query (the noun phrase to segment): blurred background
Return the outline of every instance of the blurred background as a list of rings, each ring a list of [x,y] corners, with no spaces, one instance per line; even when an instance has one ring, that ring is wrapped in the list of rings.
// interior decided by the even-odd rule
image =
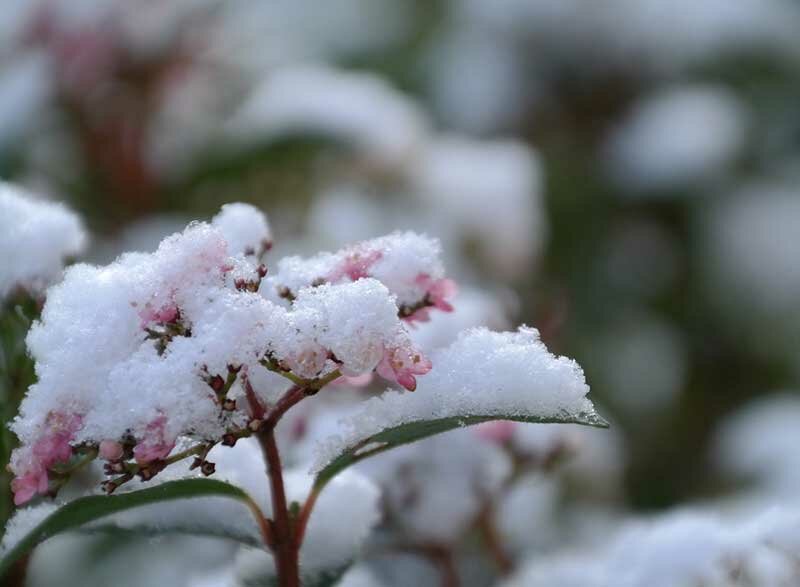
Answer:
[[[796,500],[800,487],[800,265],[800,2],[789,0],[492,0],[327,0],[6,0],[0,13],[0,176],[66,202],[84,216],[93,238],[87,260],[106,263],[125,250],[153,250],[160,239],[194,219],[208,219],[227,201],[249,201],[268,213],[277,244],[272,260],[286,253],[309,253],[399,229],[415,229],[443,239],[450,273],[462,284],[463,302],[481,308],[483,322],[500,327],[525,323],[537,327],[551,351],[573,357],[584,367],[598,409],[614,423],[592,462],[602,483],[559,487],[559,500],[581,491],[616,511],[653,512],[688,503],[755,491],[779,500]]]

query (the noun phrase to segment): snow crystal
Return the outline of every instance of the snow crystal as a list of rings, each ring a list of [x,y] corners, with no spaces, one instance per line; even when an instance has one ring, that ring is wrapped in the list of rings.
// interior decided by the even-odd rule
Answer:
[[[14,514],[7,523],[0,547],[0,555],[3,555],[12,549],[32,530],[46,518],[57,510],[58,506],[54,503],[44,502],[33,507],[17,509]]]
[[[342,364],[342,371],[349,376],[371,372],[381,359],[385,345],[392,343],[402,328],[398,318],[395,304],[386,287],[374,279],[361,279],[355,282],[338,285],[326,285],[301,290],[293,306],[291,325],[304,334],[309,327],[313,329],[315,342],[333,353]]]
[[[223,268],[226,261],[225,242],[219,232],[204,224],[189,226],[184,233],[166,238],[154,255],[128,254],[106,267],[76,265],[67,271],[63,282],[51,290],[40,321],[30,331],[27,342],[36,364],[38,382],[31,386],[13,428],[24,442],[29,442],[37,433],[47,415],[53,411],[84,415],[83,427],[77,436],[78,440],[117,439],[130,429],[139,434],[161,413],[175,415],[169,421],[170,432],[176,433],[215,418],[212,402],[207,401],[207,386],[197,375],[200,368],[198,353],[166,352],[162,358],[145,330],[172,308],[180,308],[182,320],[193,325],[205,317],[198,301],[222,294]],[[180,348],[182,335],[174,339]]]
[[[81,220],[61,203],[38,200],[31,194],[12,184],[0,182],[0,258],[4,259],[0,266],[0,299],[19,286],[38,292],[57,279],[60,275],[66,258],[81,253],[85,246],[87,239]]]
[[[368,400],[361,411],[343,421],[343,433],[319,444],[315,470],[320,470],[341,452],[386,429],[415,421],[472,416],[544,417],[549,418],[593,412],[592,403],[585,397],[589,390],[581,369],[574,361],[550,354],[539,338],[538,330],[522,326],[517,332],[496,333],[483,328],[466,331],[451,345],[434,353],[432,357],[433,369],[421,381],[416,393],[385,392],[382,396]]]
[[[241,203],[232,203],[222,206],[221,210],[212,220],[212,225],[220,230],[227,243],[229,254],[257,254],[270,246],[272,237],[268,221],[263,213],[252,205]]]
[[[266,296],[273,298],[287,291],[294,296],[301,288],[322,282],[354,281],[364,277],[372,277],[384,284],[397,299],[398,305],[415,306],[428,294],[428,286],[419,276],[425,276],[432,280],[443,279],[445,269],[440,259],[441,247],[438,240],[411,232],[396,232],[386,236],[361,242],[334,253],[321,253],[310,258],[290,257],[280,260],[276,271],[265,279],[262,290]]]

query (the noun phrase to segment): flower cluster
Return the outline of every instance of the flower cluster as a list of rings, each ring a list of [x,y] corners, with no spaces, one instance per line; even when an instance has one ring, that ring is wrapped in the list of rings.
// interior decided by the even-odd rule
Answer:
[[[397,232],[380,238],[369,240],[341,250],[336,253],[323,253],[310,258],[290,257],[279,262],[277,272],[265,280],[266,295],[291,300],[301,288],[329,283],[338,284],[355,281],[365,278],[373,278],[383,283],[396,298],[400,317],[408,322],[429,321],[429,312],[432,307],[449,313],[453,308],[449,300],[456,294],[456,284],[444,276],[444,269],[440,259],[441,252],[438,241],[410,232],[401,233]]]
[[[232,444],[258,430],[265,410],[285,391],[287,378],[310,393],[340,376],[363,377],[376,373],[412,391],[432,364],[414,345],[405,327],[410,321],[427,319],[430,309],[450,310],[454,285],[444,277],[437,242],[411,233],[395,234],[305,261],[293,258],[279,262],[277,275],[271,277],[260,259],[272,243],[268,225],[262,213],[243,203],[227,205],[211,223],[191,223],[184,232],[167,237],[153,254],[128,253],[106,267],[77,264],[66,272],[64,281],[50,290],[41,318],[30,331],[27,342],[36,364],[38,381],[30,388],[12,428],[22,442],[11,463],[17,504],[57,488],[58,472],[73,465],[77,456],[106,460],[107,492],[137,476],[147,481],[172,462],[193,454],[204,474],[215,470],[206,457],[216,443]]]

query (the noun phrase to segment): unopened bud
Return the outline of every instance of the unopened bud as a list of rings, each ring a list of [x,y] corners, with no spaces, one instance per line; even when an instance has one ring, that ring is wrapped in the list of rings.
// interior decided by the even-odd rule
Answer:
[[[217,394],[224,388],[225,382],[220,375],[215,375],[208,380],[209,385]]]
[[[125,472],[125,464],[121,462],[109,462],[104,467],[104,471],[108,474],[120,474]]]
[[[98,451],[101,458],[108,461],[116,461],[122,459],[125,450],[121,444],[113,440],[106,439],[99,443]]]
[[[152,461],[138,471],[138,475],[142,481],[148,481],[158,474],[162,470],[165,468],[166,464],[164,461]]]

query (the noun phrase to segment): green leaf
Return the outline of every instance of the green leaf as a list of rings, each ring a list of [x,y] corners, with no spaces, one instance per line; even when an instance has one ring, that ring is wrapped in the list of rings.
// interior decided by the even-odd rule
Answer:
[[[507,415],[461,416],[430,420],[420,420],[385,429],[349,447],[327,464],[317,475],[315,482],[315,490],[319,491],[329,480],[348,467],[362,460],[403,445],[454,429],[495,420],[508,420],[525,423],[562,423],[579,424],[602,428],[608,428],[608,423],[594,411],[576,414],[566,414],[550,417],[531,417]]]
[[[262,540],[253,534],[224,524],[213,526],[205,526],[199,527],[193,524],[188,519],[186,524],[152,525],[127,524],[123,527],[113,524],[106,524],[100,523],[78,528],[77,532],[86,535],[100,535],[112,538],[125,537],[131,538],[144,537],[153,537],[165,535],[179,535],[199,537],[216,538],[234,541],[255,548],[265,548]]]
[[[13,499],[10,486],[12,475],[4,468],[10,459],[11,452],[17,445],[17,440],[8,425],[18,411],[19,405],[26,390],[35,380],[33,359],[27,354],[25,338],[32,323],[39,315],[39,308],[37,302],[29,296],[21,292],[10,300],[0,301],[0,526],[4,526],[13,509]]]
[[[242,502],[255,513],[258,509],[248,494],[239,488],[221,481],[210,479],[188,479],[168,482],[154,487],[112,496],[90,496],[77,499],[64,505],[41,522],[11,548],[0,561],[0,578],[7,573],[13,564],[45,540],[61,533],[78,529],[83,525],[109,515],[137,507],[172,500],[199,497],[227,497]]]

